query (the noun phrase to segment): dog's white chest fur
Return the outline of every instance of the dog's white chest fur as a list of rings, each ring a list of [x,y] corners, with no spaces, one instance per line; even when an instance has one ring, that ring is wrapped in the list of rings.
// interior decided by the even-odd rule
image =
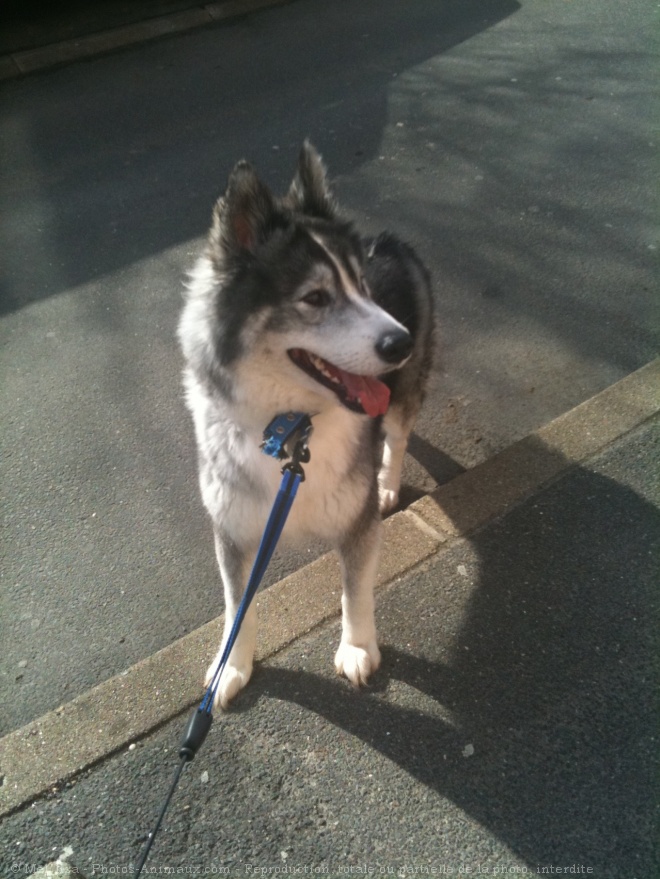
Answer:
[[[230,409],[209,398],[194,380],[188,384],[188,402],[193,414],[200,453],[200,484],[203,500],[215,524],[227,532],[238,545],[252,544],[260,536],[281,481],[281,463],[261,452],[262,431],[238,428]],[[313,417],[313,431],[309,442],[310,460],[304,467],[305,479],[300,486],[283,534],[283,539],[294,540],[317,538],[335,541],[345,533],[348,525],[358,517],[373,486],[374,470],[356,466],[364,436],[363,418],[339,407],[332,408]]]

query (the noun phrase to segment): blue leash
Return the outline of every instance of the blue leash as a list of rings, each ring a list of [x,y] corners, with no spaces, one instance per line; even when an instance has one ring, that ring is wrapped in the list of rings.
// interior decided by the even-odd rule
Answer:
[[[220,661],[204,697],[199,707],[199,711],[211,711],[222,674],[249,606],[257,590],[280,536],[301,479],[300,475],[285,469],[281,485],[271,511],[249,579],[238,609]]]
[[[280,460],[289,457],[284,445],[293,437],[300,434],[292,454],[292,460],[282,468],[283,477],[266,525],[249,579],[238,609],[220,661],[198,711],[211,711],[221,676],[234,644],[248,608],[261,582],[283,529],[300,484],[305,479],[301,464],[309,461],[308,439],[311,432],[311,422],[307,414],[289,413],[273,420],[265,430],[262,451]]]
[[[303,413],[290,412],[273,419],[265,429],[261,446],[262,452],[280,460],[292,459],[282,467],[282,480],[268,519],[250,575],[230,632],[217,668],[201,702],[190,720],[179,750],[180,763],[154,829],[148,838],[135,872],[140,873],[145,863],[185,764],[193,759],[205,739],[213,720],[212,709],[221,677],[239,632],[246,613],[263,577],[282,532],[300,484],[305,479],[302,465],[310,460],[308,443],[312,428],[310,417]],[[291,453],[286,449],[293,446]]]

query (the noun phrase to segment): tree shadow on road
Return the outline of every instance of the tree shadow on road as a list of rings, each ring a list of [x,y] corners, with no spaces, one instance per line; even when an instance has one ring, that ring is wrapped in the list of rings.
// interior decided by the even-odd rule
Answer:
[[[42,75],[37,93],[28,82],[6,87],[5,104],[12,119],[3,139],[7,163],[14,168],[13,181],[6,186],[4,214],[15,216],[6,268],[8,285],[0,300],[0,314],[100,277],[202,234],[208,229],[211,208],[235,162],[242,157],[254,160],[268,182],[285,188],[293,170],[292,159],[304,137],[311,136],[321,148],[334,174],[347,174],[376,154],[387,119],[389,87],[400,73],[432,56],[442,53],[518,10],[517,0],[416,0],[403,5],[397,0],[378,0],[335,9],[319,3],[293,4],[220,26],[210,27],[85,63],[88,76],[81,76],[81,64]],[[102,302],[98,316],[107,324],[107,302]]]

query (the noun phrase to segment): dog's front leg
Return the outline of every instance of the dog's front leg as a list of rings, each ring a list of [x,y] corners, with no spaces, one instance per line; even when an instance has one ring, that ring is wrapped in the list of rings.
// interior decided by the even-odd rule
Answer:
[[[379,560],[381,535],[381,523],[379,517],[368,522],[349,536],[339,548],[343,580],[342,609],[342,636],[340,645],[335,656],[335,666],[338,673],[343,674],[356,686],[366,683],[369,677],[380,666],[380,652],[378,648],[374,612],[374,588]]]
[[[206,673],[205,686],[209,685],[216,671],[224,650],[256,555],[256,551],[245,552],[218,530],[214,530],[216,555],[224,586],[225,608],[224,632],[221,647]],[[253,602],[248,609],[222,675],[214,702],[225,710],[233,698],[248,682],[252,673],[256,639],[257,618],[255,606]]]
[[[414,417],[406,417],[399,407],[393,405],[385,416],[383,422],[384,437],[382,461],[378,477],[379,489],[379,504],[382,515],[396,508],[399,498],[403,461],[408,441],[414,422]]]

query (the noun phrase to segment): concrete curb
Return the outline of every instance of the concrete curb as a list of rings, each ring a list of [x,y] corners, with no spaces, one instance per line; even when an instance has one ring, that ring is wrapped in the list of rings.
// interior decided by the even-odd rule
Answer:
[[[385,537],[378,587],[385,587],[442,551],[457,537],[465,536],[500,517],[535,492],[660,412],[660,358],[483,463],[385,521]],[[0,766],[4,777],[0,792],[0,817],[14,811],[178,715],[200,700],[202,674],[219,641],[223,620],[221,616],[63,706],[0,739]],[[263,592],[256,599],[262,623],[257,659],[266,659],[326,621],[339,616],[341,587],[338,562],[329,553]]]
[[[224,0],[224,2],[210,3],[167,15],[151,18],[144,21],[102,31],[75,39],[0,56],[0,80],[6,80],[92,57],[147,41],[178,33],[217,22],[241,16],[273,6],[284,5],[292,0]]]
[[[583,461],[645,421],[660,409],[660,358],[644,367],[472,469],[460,475],[410,506],[408,510],[421,518],[432,528],[448,537],[468,534],[501,515],[503,510],[523,501],[528,496],[572,466]]]

